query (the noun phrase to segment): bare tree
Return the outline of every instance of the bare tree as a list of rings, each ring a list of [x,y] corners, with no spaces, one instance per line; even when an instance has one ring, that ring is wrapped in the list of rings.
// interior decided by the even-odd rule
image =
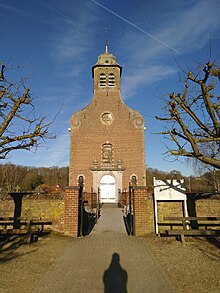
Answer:
[[[0,66],[0,159],[5,159],[12,151],[20,149],[28,150],[39,145],[40,141],[46,138],[54,138],[54,136],[48,133],[51,123],[45,123],[46,117],[35,117],[35,109],[33,103],[33,98],[30,92],[30,89],[26,87],[23,79],[21,79],[17,82],[11,82],[7,77],[8,68],[2,63]]]
[[[198,68],[195,73],[187,72],[182,93],[171,93],[165,107],[165,117],[160,117],[156,116],[156,119],[167,122],[165,125],[165,131],[159,133],[173,142],[174,147],[167,145],[167,150],[166,154],[175,156],[177,158],[180,156],[194,158],[204,163],[220,169],[220,106],[219,102],[220,100],[219,93],[220,67],[213,63],[209,62],[206,65]]]

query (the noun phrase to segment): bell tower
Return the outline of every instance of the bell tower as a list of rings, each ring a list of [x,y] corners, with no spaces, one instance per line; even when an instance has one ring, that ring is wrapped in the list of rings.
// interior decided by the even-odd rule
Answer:
[[[108,52],[108,44],[106,40],[106,48],[105,53],[102,54],[98,56],[98,60],[96,64],[92,67],[92,74],[94,81],[94,92],[101,91],[120,91],[120,79],[122,71],[122,67],[117,63],[116,58],[116,57]]]

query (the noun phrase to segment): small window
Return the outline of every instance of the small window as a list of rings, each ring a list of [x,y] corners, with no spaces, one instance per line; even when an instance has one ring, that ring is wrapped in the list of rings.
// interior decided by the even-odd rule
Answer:
[[[80,188],[83,188],[84,182],[84,178],[81,174],[78,178],[78,183]]]
[[[131,178],[131,182],[132,186],[137,186],[137,178],[134,174]]]
[[[109,86],[115,86],[115,76],[112,72],[111,74],[109,74],[108,80]]]
[[[101,75],[100,73],[100,86],[103,87],[101,86],[106,86],[106,76],[103,72]]]

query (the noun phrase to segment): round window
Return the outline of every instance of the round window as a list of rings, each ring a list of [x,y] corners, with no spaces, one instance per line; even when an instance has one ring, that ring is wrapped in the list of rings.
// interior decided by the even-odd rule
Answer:
[[[102,113],[101,119],[102,123],[106,125],[110,125],[113,121],[113,117],[111,113],[104,113],[103,115]]]

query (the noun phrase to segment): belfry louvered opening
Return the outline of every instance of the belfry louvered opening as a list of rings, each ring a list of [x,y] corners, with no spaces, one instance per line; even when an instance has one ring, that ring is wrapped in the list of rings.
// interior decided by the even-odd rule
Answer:
[[[109,73],[108,82],[109,86],[115,86],[115,76],[112,72],[110,75]]]
[[[101,87],[106,86],[106,75],[103,73],[101,73],[100,76],[100,85]]]

